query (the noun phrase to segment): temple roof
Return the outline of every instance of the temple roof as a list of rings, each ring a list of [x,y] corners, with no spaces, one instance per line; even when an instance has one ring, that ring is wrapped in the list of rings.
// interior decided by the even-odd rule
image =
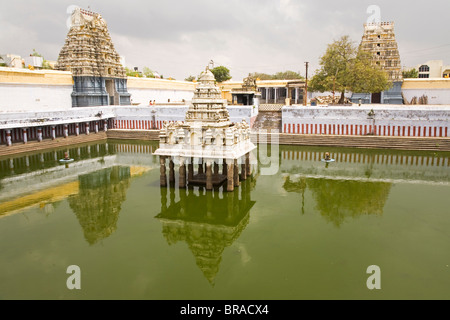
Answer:
[[[207,68],[198,76],[198,84],[193,97],[192,102],[186,114],[186,124],[200,123],[215,127],[223,127],[230,126],[229,115],[227,108],[227,102],[222,96],[220,88],[216,86],[214,74]]]

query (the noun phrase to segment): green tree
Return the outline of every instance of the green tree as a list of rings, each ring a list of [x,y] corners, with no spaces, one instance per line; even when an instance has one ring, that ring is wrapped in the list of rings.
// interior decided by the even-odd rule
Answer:
[[[296,72],[288,70],[283,72],[278,72],[272,75],[264,73],[260,73],[256,72],[249,74],[252,76],[261,80],[290,80],[299,79],[303,79],[305,78],[301,76],[299,72]]]
[[[49,69],[49,70],[53,69],[49,62],[47,60],[43,59],[42,68],[43,69]]]
[[[196,79],[196,77],[191,75],[189,77],[185,78],[185,81],[192,82]]]
[[[139,71],[135,71],[127,67],[125,67],[126,75],[130,77],[143,77],[141,73]]]
[[[214,75],[217,82],[220,83],[231,79],[230,72],[231,71],[227,68],[223,66],[219,66],[210,70]]]
[[[155,78],[155,77],[152,70],[150,68],[146,67],[144,67],[143,70],[143,75],[147,78]]]
[[[388,74],[384,71],[377,65],[373,65],[370,53],[360,50],[359,50],[357,54],[356,58],[350,66],[350,71],[349,75],[350,81],[350,90],[357,93],[374,93],[383,91],[390,88],[391,84],[389,81]]]
[[[303,79],[299,72],[296,72],[288,70],[289,71],[279,72],[275,73],[273,76],[273,80],[288,80]]]
[[[250,73],[250,75],[248,75],[256,78],[260,80],[273,80],[273,75],[268,74],[264,73],[263,73],[253,72],[255,73]]]
[[[311,91],[317,91],[321,92],[328,91],[334,91],[341,92],[339,103],[343,104],[345,97],[345,91],[374,93],[386,90],[391,86],[386,73],[378,66],[373,64],[370,54],[359,49],[350,41],[349,36],[343,36],[338,40],[329,45],[325,53],[320,59],[320,68],[312,78],[308,86]]]
[[[35,51],[37,50],[33,49],[33,53],[29,56],[40,57],[44,57],[42,55]]]
[[[403,78],[418,78],[419,76],[419,71],[414,68],[410,70],[406,70],[402,72]]]

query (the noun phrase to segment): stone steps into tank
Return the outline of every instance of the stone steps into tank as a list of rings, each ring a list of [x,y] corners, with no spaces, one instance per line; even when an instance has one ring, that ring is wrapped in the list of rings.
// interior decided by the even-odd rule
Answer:
[[[158,141],[160,132],[159,130],[136,130],[116,129],[110,129],[112,130],[108,130],[107,135],[108,139],[116,139],[133,140],[156,141]]]
[[[255,130],[267,130],[276,131],[280,132],[282,127],[282,116],[281,112],[271,111],[259,111],[258,115],[255,121],[253,128]]]

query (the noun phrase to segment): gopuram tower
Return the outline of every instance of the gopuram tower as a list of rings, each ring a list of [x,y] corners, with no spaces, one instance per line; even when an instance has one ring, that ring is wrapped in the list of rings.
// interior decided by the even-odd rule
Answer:
[[[56,66],[56,70],[71,71],[73,75],[74,84],[72,96],[72,107],[78,107],[112,105],[130,105],[130,95],[127,91],[127,78],[125,70],[120,61],[120,57],[115,49],[108,31],[107,24],[100,14],[77,8],[73,12],[71,18],[71,27],[66,38],[66,42],[60,52]]]
[[[360,98],[363,103],[401,104],[403,103],[401,92],[401,88],[403,80],[401,68],[401,62],[397,43],[394,30],[394,22],[380,22],[378,23],[368,23],[364,24],[364,33],[360,45],[361,50],[365,51],[371,54],[373,64],[380,66],[388,75],[389,79],[393,85],[391,89],[383,92],[370,94],[371,93],[355,93],[352,97],[352,102],[357,103]]]
[[[160,182],[161,187],[167,187],[166,161],[169,160],[169,184],[175,183],[175,174],[174,170],[175,162],[179,163],[179,187],[184,188],[188,185],[206,185],[206,190],[212,190],[214,186],[220,186],[227,180],[227,191],[232,191],[240,185],[240,181],[251,175],[250,154],[256,147],[250,140],[250,127],[245,121],[238,123],[230,123],[226,100],[222,99],[220,90],[215,84],[215,77],[207,67],[206,70],[200,74],[192,102],[186,114],[185,123],[180,122],[165,122],[160,132],[160,147],[154,154],[160,156],[160,165],[161,169]],[[198,165],[197,173],[194,172],[194,165]],[[186,172],[186,163],[188,168]]]

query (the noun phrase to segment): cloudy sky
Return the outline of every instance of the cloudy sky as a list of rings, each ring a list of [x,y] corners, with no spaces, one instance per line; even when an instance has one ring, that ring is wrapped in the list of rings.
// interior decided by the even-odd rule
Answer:
[[[110,0],[12,0],[2,2],[0,13],[0,54],[11,53],[27,56],[35,49],[48,60],[56,60],[67,35],[68,8],[72,5],[90,9],[101,14],[107,22],[112,39],[118,53],[125,58],[126,66],[142,68],[146,66],[168,77],[182,80],[190,75],[198,75],[212,59],[216,66],[223,65],[229,68],[234,80],[240,80],[251,72],[272,73],[289,70],[305,72],[305,60],[310,62],[310,76],[318,66],[318,61],[329,43],[347,34],[358,44],[363,34],[363,24],[376,12],[366,13],[370,5],[379,6],[382,21],[395,21],[396,35],[403,66],[413,66],[431,60],[443,60],[445,64],[450,65],[450,55],[449,20],[450,0],[409,1],[401,0],[234,0],[129,0],[122,1]]]

